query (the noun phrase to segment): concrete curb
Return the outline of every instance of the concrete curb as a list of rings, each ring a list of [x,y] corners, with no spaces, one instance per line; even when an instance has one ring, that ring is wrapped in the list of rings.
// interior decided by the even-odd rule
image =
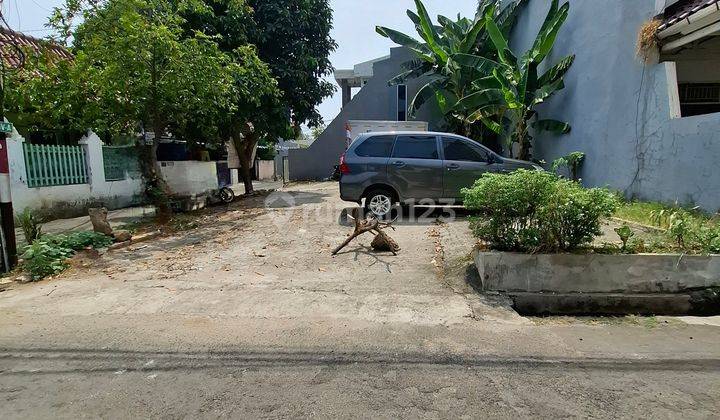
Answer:
[[[720,314],[720,256],[693,256],[674,254],[603,255],[595,254],[529,254],[475,251],[474,258],[483,290],[506,293],[513,301],[515,309],[524,314],[589,314],[608,315],[631,314],[680,315],[684,314],[713,315]]]

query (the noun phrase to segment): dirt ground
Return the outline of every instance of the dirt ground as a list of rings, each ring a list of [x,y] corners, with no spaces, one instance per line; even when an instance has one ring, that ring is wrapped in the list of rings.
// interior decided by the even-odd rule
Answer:
[[[720,328],[665,319],[530,319],[517,315],[502,297],[482,295],[473,288],[475,274],[470,257],[473,241],[464,217],[449,221],[403,219],[390,234],[403,248],[398,256],[370,251],[368,234],[333,257],[331,251],[352,229],[342,223],[348,203],[340,202],[335,182],[293,185],[273,194],[249,198],[209,210],[178,233],[109,253],[47,281],[13,286],[0,294],[0,405],[5,417],[240,417],[375,417],[644,416],[708,418],[720,412]]]

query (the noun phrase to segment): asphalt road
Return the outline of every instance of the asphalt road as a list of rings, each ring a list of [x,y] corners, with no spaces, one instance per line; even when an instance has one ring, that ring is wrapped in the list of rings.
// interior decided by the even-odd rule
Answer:
[[[296,353],[278,351],[206,353],[86,351],[36,351],[2,354],[3,371],[12,365],[13,373],[4,371],[2,388],[3,418],[119,418],[156,417],[171,418],[221,417],[254,418],[343,417],[402,418],[514,418],[541,417],[712,418],[717,416],[720,366],[717,362],[570,360],[487,358],[429,358],[423,355],[340,354]]]
[[[464,219],[449,222],[403,221],[391,233],[403,249],[398,257],[368,252],[369,237],[362,239],[334,258],[329,252],[350,230],[337,222],[344,205],[337,198],[336,184],[297,185],[269,201],[259,197],[205,214],[186,231],[94,260],[77,261],[76,267],[56,279],[11,287],[0,294],[0,416],[4,418],[303,418],[549,418],[566,417],[717,418],[720,411],[720,327],[708,325],[691,325],[675,318],[579,319],[534,319],[518,316],[501,297],[480,295],[473,288],[473,272],[468,255],[473,242]]]

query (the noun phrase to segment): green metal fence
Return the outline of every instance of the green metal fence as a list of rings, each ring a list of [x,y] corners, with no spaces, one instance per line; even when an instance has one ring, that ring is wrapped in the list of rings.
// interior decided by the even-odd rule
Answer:
[[[29,187],[36,187],[81,184],[88,183],[85,149],[79,146],[36,145],[23,143],[27,178]]]
[[[140,169],[135,146],[103,146],[103,157],[105,177],[106,181],[113,181],[124,180],[128,175],[132,178],[137,178],[140,174]]]

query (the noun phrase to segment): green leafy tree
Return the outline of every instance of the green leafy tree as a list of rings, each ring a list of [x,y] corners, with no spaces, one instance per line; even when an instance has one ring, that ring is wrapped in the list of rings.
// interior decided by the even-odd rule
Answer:
[[[433,23],[422,1],[415,0],[417,12],[407,11],[408,16],[414,23],[421,40],[385,27],[377,27],[375,31],[394,42],[411,50],[417,59],[404,64],[404,71],[389,81],[391,85],[402,84],[408,79],[422,77],[427,80],[412,100],[409,111],[411,117],[424,104],[430,101],[435,101],[449,125],[449,129],[464,135],[470,136],[482,134],[481,125],[475,124],[468,117],[475,112],[477,108],[458,106],[458,101],[476,90],[476,82],[492,75],[492,71],[498,67],[497,52],[493,47],[486,29],[486,16],[493,16],[498,23],[501,32],[505,37],[509,36],[519,11],[525,0],[514,1],[502,9],[498,0],[480,0],[474,19],[470,19],[458,16],[457,21],[444,16],[438,16],[438,25]]]
[[[291,131],[286,111],[281,100],[281,94],[268,66],[257,55],[253,46],[235,49],[234,81],[233,112],[227,115],[228,119],[223,123],[223,134],[232,140],[240,159],[240,172],[246,193],[253,192],[251,170],[256,153],[258,142],[262,139],[266,139],[266,144],[274,144],[278,136],[288,136]]]
[[[316,107],[327,97],[334,93],[335,86],[323,78],[332,74],[333,68],[328,57],[338,46],[330,35],[332,24],[332,10],[327,0],[248,0],[248,4],[252,7],[254,24],[249,33],[250,41],[257,46],[260,58],[269,65],[273,75],[277,80],[281,95],[281,100],[293,125],[297,127],[306,122],[310,127],[322,124],[322,118]]]
[[[213,38],[230,59],[229,71],[232,75],[232,94],[229,98],[231,107],[217,122],[217,134],[222,141],[231,140],[237,151],[240,159],[240,174],[247,194],[253,191],[251,171],[257,152],[258,143],[261,139],[268,145],[274,144],[279,136],[286,136],[290,125],[289,113],[276,79],[267,63],[260,59],[257,47],[249,43],[249,34],[257,31],[251,8],[244,0],[196,0],[182,11],[185,21],[183,25],[186,35],[200,31]]]
[[[247,2],[239,0],[198,0],[183,10],[185,32],[202,31],[217,40],[221,49],[230,55],[235,62],[249,70],[240,72],[235,79],[235,95],[232,100],[233,109],[220,132],[228,136],[233,142],[239,154],[241,166],[240,172],[246,192],[253,192],[251,169],[260,139],[267,144],[274,144],[279,137],[292,138],[291,126],[298,127],[303,123],[318,126],[322,121],[316,107],[326,97],[333,93],[334,85],[322,79],[333,71],[328,56],[337,46],[329,35],[332,23],[332,12],[326,0],[251,0]],[[256,49],[246,49],[248,42],[255,44]]]
[[[567,123],[551,119],[541,119],[535,108],[564,87],[563,79],[576,57],[572,55],[561,60],[542,75],[538,75],[538,67],[547,57],[553,47],[560,29],[568,16],[569,2],[559,6],[558,0],[553,0],[549,11],[532,47],[518,59],[510,49],[506,35],[491,13],[486,14],[486,27],[492,43],[496,50],[501,65],[494,69],[491,77],[481,79],[474,82],[475,91],[464,97],[456,104],[456,109],[476,109],[466,118],[470,123],[481,121],[502,137],[511,156],[514,142],[519,146],[519,158],[527,160],[531,159],[531,148],[532,138],[528,129],[551,131],[560,134],[568,133],[571,128]],[[493,118],[501,115],[500,123]]]
[[[39,50],[24,49],[26,59],[23,68],[12,70],[3,67],[4,88],[3,93],[3,105],[15,125],[32,133],[37,132],[69,133],[78,134],[85,130],[79,128],[81,121],[80,115],[84,102],[72,80],[73,62],[66,58],[59,57],[42,41]]]
[[[160,0],[122,0],[92,1],[68,0],[65,9],[56,11],[51,22],[71,27],[72,18],[81,14],[84,20],[72,33],[72,48],[76,59],[68,75],[73,94],[84,101],[76,126],[112,135],[121,134],[137,134],[146,129],[155,133],[156,138],[165,135],[171,128],[187,134],[193,122],[205,121],[204,130],[219,132],[217,122],[234,107],[230,100],[234,93],[234,66],[230,66],[231,60],[210,37],[199,31],[188,34],[183,27],[184,21],[181,11],[194,6],[195,0],[182,1]],[[157,149],[159,141],[155,140],[150,147],[140,147],[141,166],[149,200],[158,207],[160,216],[168,214],[167,195],[171,192],[162,176],[157,163]]]

